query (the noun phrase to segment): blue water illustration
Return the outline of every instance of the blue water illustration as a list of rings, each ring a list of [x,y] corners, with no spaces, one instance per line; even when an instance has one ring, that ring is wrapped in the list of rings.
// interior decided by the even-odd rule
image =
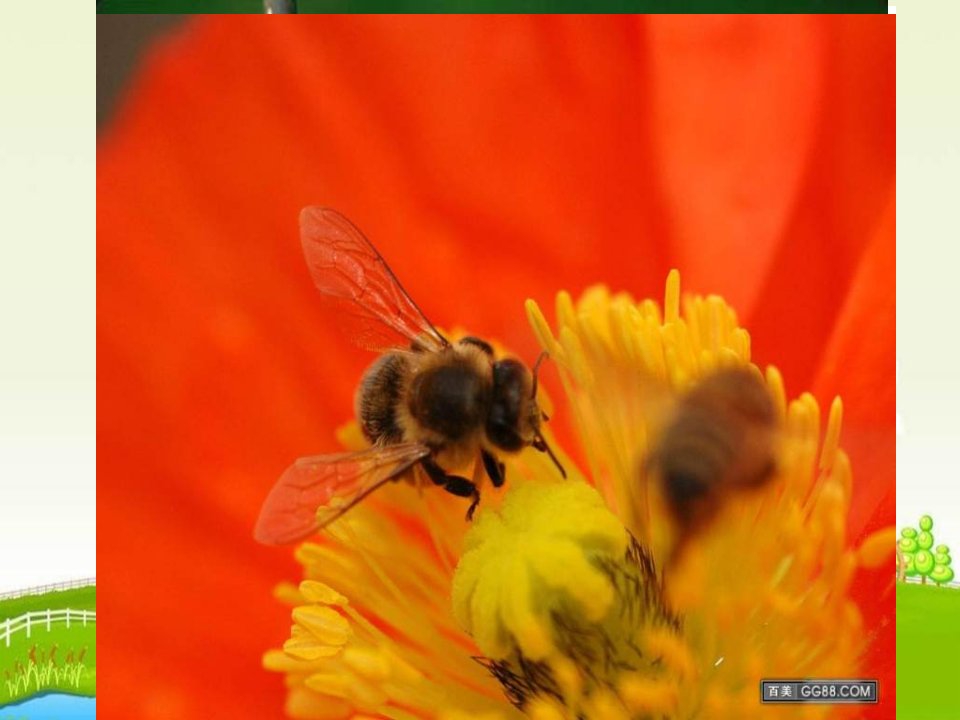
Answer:
[[[50,693],[31,698],[17,704],[0,707],[0,720],[95,720],[96,714],[96,699],[92,697],[85,697],[56,693]]]

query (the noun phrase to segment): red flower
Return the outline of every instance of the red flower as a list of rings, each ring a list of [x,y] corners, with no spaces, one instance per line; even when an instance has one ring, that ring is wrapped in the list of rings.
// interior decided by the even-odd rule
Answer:
[[[317,301],[299,250],[295,222],[301,206],[320,203],[336,207],[363,227],[434,322],[494,337],[531,360],[537,348],[522,311],[525,296],[547,302],[560,287],[577,294],[593,281],[656,297],[669,266],[681,268],[686,290],[720,293],[735,307],[753,339],[753,358],[778,365],[790,391],[812,387],[823,408],[837,392],[845,401],[844,440],[857,480],[850,527],[858,537],[894,522],[894,23],[885,16],[591,18],[302,16],[271,21],[231,16],[199,20],[158,48],[101,144],[98,173],[98,310],[101,605],[111,621],[99,629],[100,660],[112,688],[99,700],[105,717],[272,717],[282,705],[283,687],[259,667],[262,651],[287,635],[289,621],[269,596],[276,581],[296,574],[288,554],[255,545],[250,532],[265,490],[292,457],[334,449],[333,428],[349,417],[354,386],[368,357],[347,347]],[[867,627],[876,630],[866,668],[883,683],[882,717],[893,716],[893,594],[866,581],[858,588]]]

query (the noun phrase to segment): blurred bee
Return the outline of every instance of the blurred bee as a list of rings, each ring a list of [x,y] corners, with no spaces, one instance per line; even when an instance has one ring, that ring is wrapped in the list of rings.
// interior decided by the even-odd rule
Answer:
[[[466,337],[452,344],[424,316],[370,242],[350,221],[332,209],[308,206],[300,214],[301,240],[309,269],[320,294],[341,310],[339,318],[354,341],[364,347],[384,352],[365,372],[356,394],[355,409],[360,426],[371,447],[358,452],[300,458],[284,472],[265,500],[255,530],[256,540],[269,545],[296,541],[326,526],[386,482],[411,477],[417,464],[431,481],[454,495],[472,498],[466,517],[469,521],[480,499],[478,483],[484,471],[496,488],[505,481],[505,467],[497,455],[517,452],[529,445],[548,454],[565,477],[564,470],[541,435],[540,422],[546,418],[536,402],[537,376],[543,353],[531,371],[517,359],[497,359],[491,345],[478,337]],[[462,467],[474,459],[473,480],[449,473],[443,467]]]
[[[760,486],[771,478],[776,468],[774,442],[777,430],[776,414],[773,402],[763,382],[747,368],[730,368],[716,371],[702,379],[680,399],[672,416],[647,461],[647,471],[653,471],[659,480],[662,494],[678,531],[678,538],[674,552],[678,553],[688,540],[709,524],[732,493]]]

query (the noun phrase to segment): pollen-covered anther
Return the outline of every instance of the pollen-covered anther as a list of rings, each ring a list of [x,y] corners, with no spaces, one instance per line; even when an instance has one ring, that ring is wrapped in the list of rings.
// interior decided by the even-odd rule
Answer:
[[[320,645],[343,647],[350,635],[349,624],[337,611],[330,607],[314,605],[307,605],[296,608],[293,612],[293,617],[298,627],[312,635]]]
[[[662,716],[671,717],[676,713],[679,703],[680,686],[677,681],[651,678],[635,673],[629,673],[620,678],[617,688],[617,693],[627,708],[633,713],[658,717]]]
[[[860,566],[866,568],[879,568],[885,563],[890,561],[896,550],[890,549],[896,547],[896,530],[893,526],[874,532],[861,543],[857,551],[857,558]]]
[[[305,600],[312,603],[317,603],[325,605],[348,605],[348,599],[327,585],[321,582],[310,580],[305,580],[299,584],[299,590]]]
[[[315,635],[300,625],[295,625],[292,629],[290,638],[284,642],[283,649],[287,654],[302,660],[314,660],[325,657],[331,657],[341,652],[341,645],[319,644]]]
[[[536,698],[524,707],[524,711],[531,720],[568,720],[569,716],[564,706],[560,705],[554,700],[543,698]]]
[[[667,628],[653,628],[644,632],[638,641],[650,657],[657,658],[661,660],[667,673],[687,680],[694,679],[698,672],[692,655],[685,641],[673,631]]]

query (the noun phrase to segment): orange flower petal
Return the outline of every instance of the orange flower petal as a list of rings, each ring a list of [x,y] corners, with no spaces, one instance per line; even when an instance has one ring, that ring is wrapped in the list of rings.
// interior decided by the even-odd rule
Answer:
[[[778,240],[778,251],[769,268],[757,305],[742,313],[754,339],[754,356],[762,362],[772,362],[780,368],[789,387],[802,388],[813,384],[823,351],[834,330],[838,309],[848,292],[864,252],[877,227],[894,186],[895,160],[895,26],[892,17],[874,16],[862,18],[820,18],[828,57],[817,125],[817,135],[804,172],[804,182],[794,199],[788,222]]]
[[[815,388],[816,397],[824,399],[840,394],[845,400],[843,443],[851,458],[855,479],[849,522],[853,540],[859,542],[874,531],[895,525],[895,464],[896,400],[895,376],[896,330],[896,266],[894,201],[891,193],[879,226],[871,239],[842,306],[834,332],[826,348]],[[880,716],[893,712],[895,707],[895,596],[892,576],[863,572],[857,579],[852,594],[862,607],[865,627],[876,629],[865,663],[879,675],[883,689]]]
[[[663,195],[669,214],[675,265],[681,268],[688,287],[715,291],[743,313],[754,307],[790,221],[810,163],[820,123],[831,115],[825,102],[829,50],[827,28],[819,18],[752,16],[653,16],[647,29],[651,60],[651,110]]]

